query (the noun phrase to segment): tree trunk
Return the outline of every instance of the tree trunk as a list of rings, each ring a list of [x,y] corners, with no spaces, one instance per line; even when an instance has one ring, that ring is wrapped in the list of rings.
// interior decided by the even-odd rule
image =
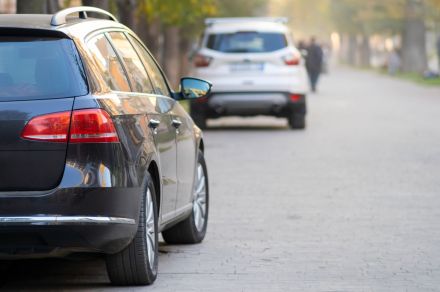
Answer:
[[[132,29],[135,29],[136,25],[137,15],[137,5],[136,0],[117,0],[117,5],[119,13],[119,18],[120,22]]]
[[[151,52],[158,61],[158,62],[162,64],[164,59],[163,52],[164,51],[160,48],[163,48],[164,42],[164,36],[162,30],[162,25],[159,19],[156,19],[149,23],[149,27],[148,25],[146,40],[145,41],[147,45]]]
[[[180,65],[179,42],[180,44],[179,28],[174,26],[170,26],[165,28],[164,35],[164,52],[163,67],[167,76],[170,81],[173,88],[177,88],[179,81]]]
[[[426,29],[424,21],[424,5],[423,0],[406,0],[405,17],[402,41],[402,68],[404,72],[413,72],[422,73],[427,67],[426,38]]]
[[[350,65],[355,65],[356,63],[356,54],[357,42],[356,35],[352,34],[351,33],[348,37],[348,44],[347,59],[347,63]]]
[[[371,50],[369,40],[369,36],[363,33],[360,45],[360,65],[363,67],[369,67],[370,65]]]
[[[187,76],[190,72],[190,67],[191,65],[189,61],[189,54],[191,50],[191,40],[186,36],[182,36],[181,39],[179,47],[180,55],[180,71],[179,73],[180,77],[185,76]]]
[[[147,15],[141,5],[135,31],[142,41],[146,44],[150,51],[153,55],[159,62],[162,60],[160,50],[162,40],[161,31],[161,21],[157,18],[153,20],[148,19]]]
[[[107,0],[82,0],[82,4],[85,6],[90,6],[99,8],[103,9],[107,11],[109,10],[109,1]]]
[[[47,13],[47,4],[46,0],[31,0],[33,1],[25,0],[17,0],[16,3],[16,13],[19,14],[42,14]]]
[[[47,0],[47,13],[52,14],[53,14],[59,11],[60,9],[59,3],[58,0]]]

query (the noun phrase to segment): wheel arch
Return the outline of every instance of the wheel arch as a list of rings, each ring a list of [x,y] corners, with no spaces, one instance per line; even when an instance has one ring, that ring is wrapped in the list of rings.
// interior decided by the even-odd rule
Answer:
[[[161,203],[161,189],[160,176],[158,164],[157,165],[156,161],[152,160],[149,165],[147,170],[153,180],[154,186],[155,186],[156,198],[158,216],[159,216]]]

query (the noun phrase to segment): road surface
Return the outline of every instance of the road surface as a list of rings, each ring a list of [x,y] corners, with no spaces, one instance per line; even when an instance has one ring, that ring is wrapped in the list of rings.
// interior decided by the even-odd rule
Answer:
[[[373,73],[337,68],[322,80],[320,92],[309,97],[308,129],[304,131],[289,130],[285,121],[272,118],[237,119],[231,118],[211,122],[212,128],[205,135],[211,190],[211,211],[207,237],[204,243],[194,246],[161,246],[158,280],[152,287],[130,287],[126,291],[333,291],[440,291],[440,89],[424,87]],[[102,261],[68,262],[54,259],[16,263],[8,273],[3,288],[7,290],[105,290],[124,291],[121,287],[110,287]]]

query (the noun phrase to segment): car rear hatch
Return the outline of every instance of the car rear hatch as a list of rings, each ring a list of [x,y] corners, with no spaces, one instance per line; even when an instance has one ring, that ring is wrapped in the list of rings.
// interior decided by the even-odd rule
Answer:
[[[0,191],[29,191],[48,190],[58,186],[64,171],[68,141],[67,133],[61,133],[70,127],[70,117],[75,97],[87,94],[88,90],[85,74],[75,47],[72,40],[65,38],[47,36],[36,36],[35,32],[30,35],[4,33],[0,38]]]
[[[196,58],[195,64],[201,77],[207,78],[215,82],[216,88],[218,90],[224,87],[223,82],[227,86],[242,88],[247,88],[251,91],[258,90],[268,90],[287,87],[285,85],[292,81],[292,70],[295,70],[301,62],[301,57],[298,51],[292,47],[288,45],[288,41],[284,33],[268,32],[239,31],[232,33],[223,33],[209,34],[206,38],[206,43],[205,47]],[[197,61],[201,66],[198,66]]]

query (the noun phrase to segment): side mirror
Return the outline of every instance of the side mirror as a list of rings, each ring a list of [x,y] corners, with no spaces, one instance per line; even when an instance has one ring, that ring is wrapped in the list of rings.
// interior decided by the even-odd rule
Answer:
[[[187,99],[195,99],[207,96],[211,91],[212,84],[210,82],[203,80],[195,78],[190,77],[186,77],[181,79],[180,86],[181,90],[180,94],[180,98]]]

